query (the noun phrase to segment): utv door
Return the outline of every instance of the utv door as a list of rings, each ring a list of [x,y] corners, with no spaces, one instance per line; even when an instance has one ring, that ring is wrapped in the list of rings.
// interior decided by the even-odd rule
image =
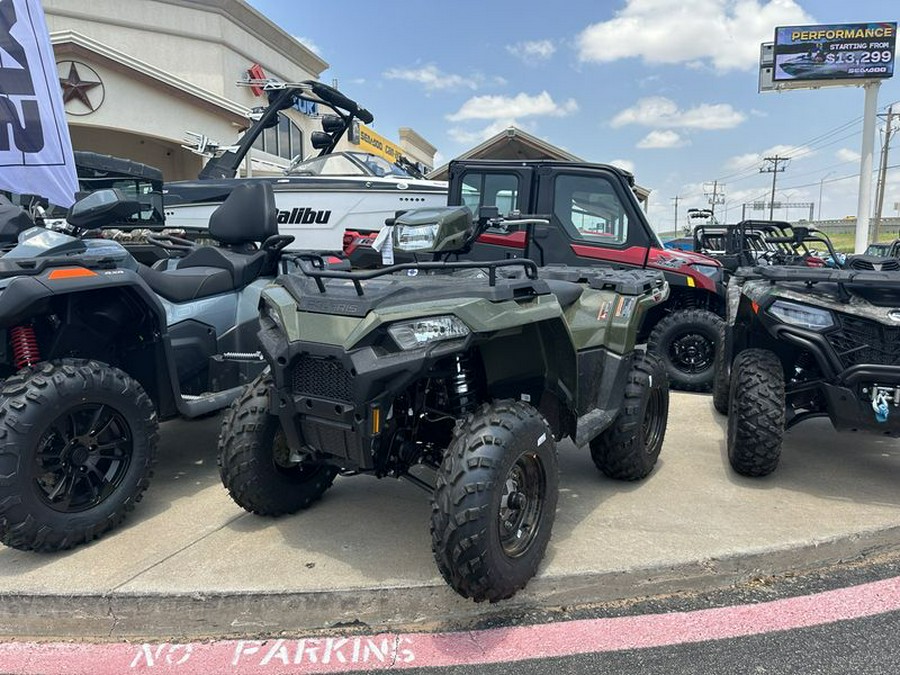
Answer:
[[[480,206],[496,206],[503,217],[514,211],[531,214],[530,198],[534,171],[531,167],[512,167],[508,166],[486,167],[478,167],[451,169],[449,194],[451,206],[466,205],[476,214]],[[525,232],[516,230],[491,229],[480,236],[467,258],[475,260],[492,260],[523,257],[525,242]]]
[[[556,264],[583,265],[603,261],[615,267],[643,267],[646,263],[651,241],[633,196],[617,175],[603,169],[589,170],[575,168],[545,167],[538,170],[536,213],[551,215],[550,225],[537,225],[534,229],[534,239],[527,255],[539,264]]]

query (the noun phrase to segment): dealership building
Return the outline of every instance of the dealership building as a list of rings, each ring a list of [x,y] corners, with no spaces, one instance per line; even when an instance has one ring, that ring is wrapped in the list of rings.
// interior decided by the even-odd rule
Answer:
[[[264,93],[235,84],[252,74],[286,82],[317,80],[329,64],[242,0],[144,0],[126,3],[116,0],[42,0],[55,55],[74,150],[86,150],[133,159],[161,169],[166,180],[196,178],[205,158],[183,147],[188,132],[199,133],[224,145],[233,144],[250,122],[247,115],[253,108],[265,105]],[[310,133],[322,129],[316,105],[304,105],[283,112],[279,124],[263,133],[252,154],[253,162],[244,172],[279,172],[292,158],[313,156]],[[359,136],[363,139],[361,149],[386,156],[399,153],[428,169],[433,168],[435,148],[412,129],[402,128],[393,142],[364,126]],[[346,139],[340,149],[353,149]]]

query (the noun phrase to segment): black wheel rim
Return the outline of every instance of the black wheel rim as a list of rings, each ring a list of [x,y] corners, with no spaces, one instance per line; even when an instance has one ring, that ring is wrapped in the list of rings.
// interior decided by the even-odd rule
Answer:
[[[663,399],[663,393],[661,389],[655,387],[651,388],[642,424],[642,430],[644,442],[644,449],[647,454],[652,454],[655,449],[660,443],[664,431],[665,425],[662,413],[664,404]]]
[[[34,458],[36,490],[41,500],[52,509],[65,513],[81,512],[97,506],[110,497],[121,484],[130,466],[133,450],[133,436],[130,427],[121,414],[111,406],[100,403],[89,403],[72,407],[58,416],[40,438]]]
[[[498,522],[501,548],[508,557],[515,558],[525,554],[539,531],[546,494],[546,478],[542,462],[534,452],[521,454],[508,473],[503,483]]]
[[[671,361],[680,371],[690,374],[698,374],[706,371],[713,365],[715,352],[715,342],[708,337],[696,332],[688,332],[679,336],[671,342],[669,349],[669,357]]]

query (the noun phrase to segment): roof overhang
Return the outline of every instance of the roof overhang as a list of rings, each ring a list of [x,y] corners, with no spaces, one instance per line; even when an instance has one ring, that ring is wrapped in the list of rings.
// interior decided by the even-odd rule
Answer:
[[[92,60],[110,69],[127,75],[134,80],[159,89],[169,95],[183,100],[208,111],[242,128],[248,127],[248,109],[240,105],[163,71],[149,64],[75,31],[54,31],[50,36],[56,58],[68,57]]]
[[[579,162],[583,163],[587,161],[516,127],[511,126],[505,129],[460,156],[456,159],[539,160],[537,159]],[[428,173],[427,178],[434,180],[447,180],[449,176],[449,162]],[[651,190],[635,183],[634,190],[640,202],[646,202]]]

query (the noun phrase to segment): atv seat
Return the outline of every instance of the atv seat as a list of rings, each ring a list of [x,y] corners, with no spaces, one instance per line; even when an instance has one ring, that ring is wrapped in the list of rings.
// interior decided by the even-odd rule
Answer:
[[[271,184],[260,182],[239,185],[211,215],[209,223],[209,235],[224,246],[201,246],[178,261],[175,269],[159,270],[142,266],[138,272],[156,293],[173,302],[183,302],[240,289],[262,276],[275,273],[278,258],[269,250],[257,248],[256,244],[278,234],[277,213]]]
[[[179,269],[162,271],[141,265],[138,269],[139,274],[155,293],[175,303],[181,303],[234,290],[233,278],[229,271],[220,268],[210,267],[193,267],[186,269]]]
[[[550,292],[555,295],[562,309],[565,310],[576,302],[582,295],[584,288],[581,284],[559,280],[547,279],[545,282],[549,288]]]
[[[244,287],[266,273],[272,273],[273,256],[267,250],[260,250],[256,245],[278,234],[277,213],[272,185],[268,183],[259,182],[240,185],[233,190],[222,204],[211,215],[209,223],[209,235],[224,246],[203,246],[191,252],[177,263],[176,270],[183,270],[193,268],[215,268],[227,271],[232,280],[232,288],[237,289]]]

